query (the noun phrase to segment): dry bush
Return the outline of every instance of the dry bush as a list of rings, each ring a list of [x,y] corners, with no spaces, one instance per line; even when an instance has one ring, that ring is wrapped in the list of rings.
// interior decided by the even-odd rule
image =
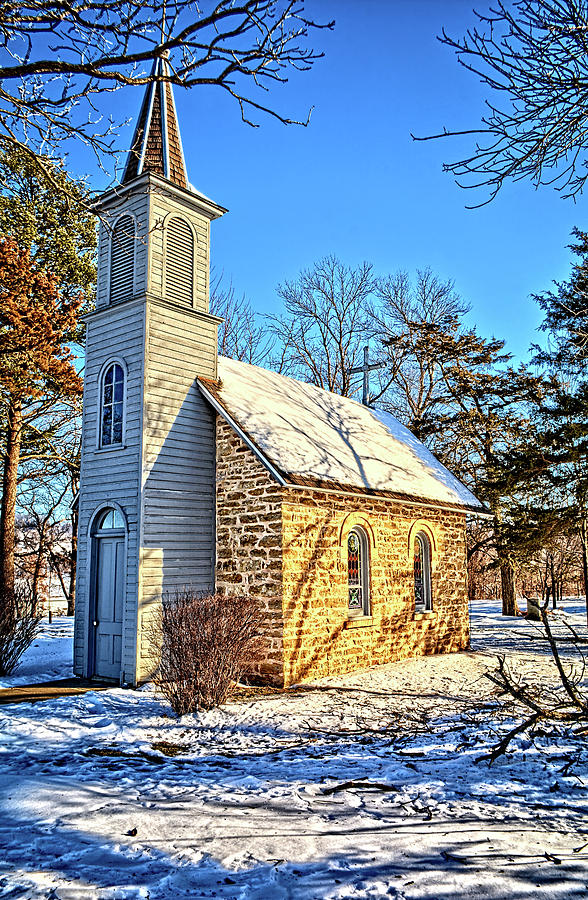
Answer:
[[[153,679],[178,716],[218,706],[226,700],[235,681],[246,672],[259,646],[264,617],[259,601],[249,596],[228,596],[220,593],[203,595],[186,590],[164,598],[159,619],[152,625],[150,639],[161,661]]]
[[[37,634],[41,620],[41,616],[36,602],[30,590],[23,585],[17,585],[13,590],[4,594],[0,598],[0,675],[9,675],[15,668],[24,652],[28,649]]]

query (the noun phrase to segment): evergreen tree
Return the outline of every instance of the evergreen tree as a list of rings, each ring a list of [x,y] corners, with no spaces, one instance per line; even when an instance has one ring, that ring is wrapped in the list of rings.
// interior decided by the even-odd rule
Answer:
[[[518,497],[528,484],[525,470],[513,471],[511,456],[533,443],[531,423],[527,403],[540,389],[540,381],[523,366],[514,367],[510,362],[510,356],[504,353],[504,341],[482,339],[472,330],[457,338],[453,346],[439,346],[448,396],[446,408],[440,413],[436,427],[437,441],[443,457],[471,483],[477,496],[486,503],[492,514],[494,543],[501,577],[503,615],[518,614],[515,579],[517,551],[511,537],[511,528],[516,511]]]
[[[28,249],[22,249],[12,240],[3,237],[0,241],[0,398],[7,417],[4,424],[5,444],[2,493],[0,508],[0,599],[9,597],[14,589],[15,520],[18,478],[23,432],[25,428],[33,429],[42,422],[43,442],[49,441],[54,428],[45,421],[57,404],[81,396],[81,381],[74,367],[71,351],[66,346],[77,326],[81,297],[65,300],[60,297],[55,278],[34,266]]]
[[[68,177],[62,162],[43,158],[43,169],[49,173],[44,175],[30,155],[19,148],[0,152],[0,233],[15,240],[20,248],[29,250],[32,264],[38,269],[51,272],[63,300],[83,293],[86,303],[92,302],[96,277],[95,258],[97,243],[95,217],[88,209],[90,194],[84,182]]]
[[[4,471],[10,471],[6,485],[11,485],[9,506],[16,502],[17,492],[35,484],[65,477],[70,481],[70,493],[76,489],[79,469],[79,426],[81,399],[79,392],[56,390],[50,378],[46,383],[46,394],[24,391],[15,406],[14,384],[8,380],[8,359],[13,366],[28,353],[33,361],[32,372],[40,375],[39,360],[44,341],[49,355],[58,354],[58,334],[69,343],[82,341],[83,331],[79,317],[81,299],[87,307],[93,300],[95,280],[96,229],[94,216],[88,211],[88,192],[84,182],[73,180],[67,174],[62,163],[44,158],[41,170],[25,150],[0,151],[0,233],[9,239],[7,245],[17,247],[24,281],[20,293],[15,294],[9,283],[4,284],[7,304],[2,322],[3,359],[0,363],[0,441]],[[12,513],[4,512],[3,556],[8,582],[12,579],[10,538]],[[57,323],[53,333],[47,331],[48,317],[53,309],[68,312],[68,325],[62,331]],[[75,589],[75,514],[73,510],[71,517],[74,550],[70,568],[71,582],[68,606],[73,609]],[[52,287],[43,292],[37,288],[42,277]],[[33,293],[27,294],[25,270]],[[8,265],[9,278],[14,278],[16,269]],[[46,298],[49,307],[42,309],[41,296]],[[75,309],[75,323],[70,317]]]
[[[542,330],[548,334],[548,348],[538,351],[536,359],[553,372],[563,372],[565,379],[579,376],[581,380],[587,376],[588,350],[588,234],[576,228],[571,232],[575,240],[569,247],[578,259],[572,266],[571,274],[567,281],[555,282],[555,290],[547,291],[534,297],[545,315]]]
[[[543,424],[540,446],[543,457],[542,475],[559,501],[562,519],[572,523],[581,539],[584,589],[588,599],[588,234],[575,228],[573,234],[575,241],[569,246],[577,260],[573,264],[569,279],[555,283],[554,289],[535,297],[545,316],[542,329],[548,335],[547,346],[537,351],[536,362],[544,367],[549,385],[547,400],[542,409]]]
[[[449,309],[446,315],[416,319],[401,331],[389,338],[388,345],[395,357],[417,360],[420,371],[426,371],[429,385],[435,385],[419,415],[417,431],[441,460],[487,505],[492,517],[491,537],[501,577],[503,615],[517,615],[515,575],[517,555],[511,540],[513,515],[516,508],[516,499],[526,484],[526,473],[521,469],[515,474],[510,461],[511,456],[529,444],[531,425],[527,402],[540,391],[540,381],[523,366],[513,367],[509,353],[504,352],[504,341],[483,338],[472,328],[464,328],[458,309]]]

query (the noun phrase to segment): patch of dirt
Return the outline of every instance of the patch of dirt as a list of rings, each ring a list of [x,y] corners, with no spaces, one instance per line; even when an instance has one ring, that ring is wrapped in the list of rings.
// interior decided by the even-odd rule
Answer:
[[[150,754],[140,751],[133,753],[124,752],[113,745],[105,747],[95,747],[87,749],[84,753],[85,756],[90,757],[122,758],[127,759],[134,759],[147,762],[154,765],[162,765],[161,757]]]
[[[68,696],[74,696],[84,694],[90,691],[104,691],[114,685],[75,678],[68,678],[55,681],[16,686],[0,690],[0,705],[22,703],[33,703]]]
[[[187,752],[189,748],[184,745],[177,744],[163,740],[153,742],[151,745],[154,750],[168,757],[174,757]]]

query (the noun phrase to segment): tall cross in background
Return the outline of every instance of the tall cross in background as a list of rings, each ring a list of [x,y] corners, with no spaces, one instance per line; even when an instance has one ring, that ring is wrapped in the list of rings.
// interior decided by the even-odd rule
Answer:
[[[371,364],[369,362],[369,349],[367,345],[364,348],[364,360],[363,365],[359,367],[355,367],[350,370],[350,375],[354,374],[363,373],[363,390],[362,401],[363,405],[369,406],[369,372],[384,366],[383,362]]]

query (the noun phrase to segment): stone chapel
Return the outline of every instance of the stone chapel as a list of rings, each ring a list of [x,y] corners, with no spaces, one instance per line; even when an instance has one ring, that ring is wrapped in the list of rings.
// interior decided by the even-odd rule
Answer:
[[[483,506],[413,435],[390,415],[304,383],[217,354],[217,318],[208,312],[210,223],[227,211],[189,184],[171,86],[164,81],[167,63],[160,59],[145,94],[121,184],[103,195],[97,204],[100,226],[96,308],[87,318],[74,672],[131,686],[149,678],[153,665],[145,627],[156,604],[177,590],[248,592],[260,596],[268,617],[263,651],[254,664],[257,675],[280,686],[407,657],[465,649],[469,642],[465,533],[466,514],[484,512]]]

